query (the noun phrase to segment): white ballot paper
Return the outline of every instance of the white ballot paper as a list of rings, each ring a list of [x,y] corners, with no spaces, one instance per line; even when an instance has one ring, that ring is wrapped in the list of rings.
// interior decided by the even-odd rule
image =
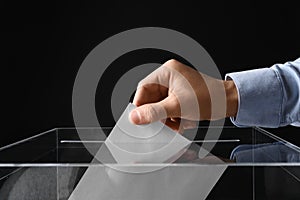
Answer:
[[[136,106],[130,103],[125,110],[118,121],[108,137],[105,142],[105,144],[109,150],[115,160],[117,164],[149,163],[167,163],[175,161],[179,157],[183,154],[186,148],[188,148],[192,141],[190,141],[181,135],[175,132],[160,121],[145,125],[135,125],[129,121],[129,114]]]
[[[188,199],[192,200],[201,199],[205,199],[218,180],[226,169],[226,165],[198,165],[188,164],[182,165],[170,164],[184,153],[191,143],[188,139],[175,132],[160,122],[156,122],[142,126],[132,124],[128,119],[130,111],[136,107],[132,104],[129,104],[104,143],[100,148],[95,157],[102,164],[97,164],[89,166],[74,190],[67,200],[103,200],[109,199],[136,200],[151,200],[156,199],[175,200]],[[59,194],[63,194],[63,187],[58,186]]]

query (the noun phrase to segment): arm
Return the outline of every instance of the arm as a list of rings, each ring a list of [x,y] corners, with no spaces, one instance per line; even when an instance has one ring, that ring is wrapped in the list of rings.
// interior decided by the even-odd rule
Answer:
[[[238,126],[252,126],[275,127],[283,126],[291,124],[296,125],[300,123],[300,58],[299,58],[293,62],[288,62],[284,64],[276,64],[271,67],[227,74],[226,77],[227,80],[232,79],[237,87],[239,101],[237,115],[234,117],[230,117],[233,123]]]

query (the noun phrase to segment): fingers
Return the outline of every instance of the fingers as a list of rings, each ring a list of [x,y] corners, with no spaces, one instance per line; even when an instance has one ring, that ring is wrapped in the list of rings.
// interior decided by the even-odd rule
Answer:
[[[149,85],[144,85],[137,88],[133,101],[133,104],[137,106],[140,106],[144,104],[158,102],[162,100],[168,96],[168,88],[165,87],[158,84],[147,84]]]
[[[131,112],[129,116],[132,123],[133,122],[135,124],[146,124],[159,120],[160,118],[164,118],[166,115],[163,108],[160,108],[162,107],[156,104],[158,103],[152,103],[150,104],[145,104],[137,108],[132,111]]]
[[[175,97],[171,95],[161,101],[155,103],[145,104],[138,107],[132,111],[131,112],[129,117],[131,121],[135,124],[146,124],[150,123],[170,117],[176,117],[180,116],[180,108],[178,103]]]
[[[165,67],[161,66],[139,82],[138,86],[133,102],[136,106],[139,106],[148,103],[152,103],[160,101],[168,96],[168,92],[170,75],[170,70],[166,69]]]
[[[180,121],[180,118],[169,118],[164,121],[165,125],[166,125],[175,131],[181,134],[183,134],[184,131],[180,123],[181,119]]]
[[[184,132],[184,130],[196,128],[197,127],[197,123],[198,122],[189,120],[177,118],[169,118],[163,121],[163,123],[164,123],[169,127],[175,131],[181,134],[185,133]]]
[[[197,127],[198,123],[195,121],[188,120],[184,119],[181,120],[181,125],[183,128],[184,129],[193,129]]]
[[[180,72],[180,68],[188,68],[178,62],[179,61],[170,60],[164,64],[141,81],[138,86],[133,102],[138,107],[131,112],[129,117],[132,123],[137,124],[146,124],[163,119],[172,118],[183,118],[195,120],[199,118],[197,114],[198,107],[199,107],[196,94],[188,81]],[[177,127],[178,122],[166,120],[166,124],[174,129],[180,130],[186,128],[194,127],[194,124],[188,123],[181,123],[182,127]],[[196,75],[192,76],[187,76],[191,79],[195,79]],[[189,73],[195,74],[195,71]]]

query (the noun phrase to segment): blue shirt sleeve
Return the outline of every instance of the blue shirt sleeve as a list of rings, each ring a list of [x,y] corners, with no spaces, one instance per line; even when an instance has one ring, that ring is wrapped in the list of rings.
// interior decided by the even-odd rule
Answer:
[[[238,93],[238,111],[236,117],[232,117],[231,120],[235,125],[240,127],[245,126],[278,127],[291,124],[296,126],[300,125],[300,58],[299,58],[293,62],[288,62],[284,64],[276,64],[269,68],[265,68],[239,72],[226,74],[225,80],[232,79],[236,86]]]

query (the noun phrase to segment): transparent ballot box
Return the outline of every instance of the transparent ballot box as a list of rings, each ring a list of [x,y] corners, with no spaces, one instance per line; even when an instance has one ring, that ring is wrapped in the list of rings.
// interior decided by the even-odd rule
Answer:
[[[300,148],[260,128],[212,127],[199,127],[193,130],[196,134],[193,140],[189,139],[189,130],[182,134],[191,142],[183,145],[175,144],[176,148],[172,148],[161,153],[152,148],[152,146],[169,149],[168,144],[142,144],[138,142],[128,142],[117,144],[107,143],[112,127],[104,128],[56,128],[4,147],[0,148],[0,199],[11,200],[33,200],[37,199],[58,200],[66,199],[75,200],[109,199],[154,200],[182,199],[186,200],[203,199],[222,200],[231,199],[300,199]],[[221,133],[215,138],[209,134],[209,128]],[[138,149],[141,151],[134,154],[130,153],[132,148]],[[162,160],[162,155],[168,155],[167,160]],[[143,161],[144,155],[149,156]]]

